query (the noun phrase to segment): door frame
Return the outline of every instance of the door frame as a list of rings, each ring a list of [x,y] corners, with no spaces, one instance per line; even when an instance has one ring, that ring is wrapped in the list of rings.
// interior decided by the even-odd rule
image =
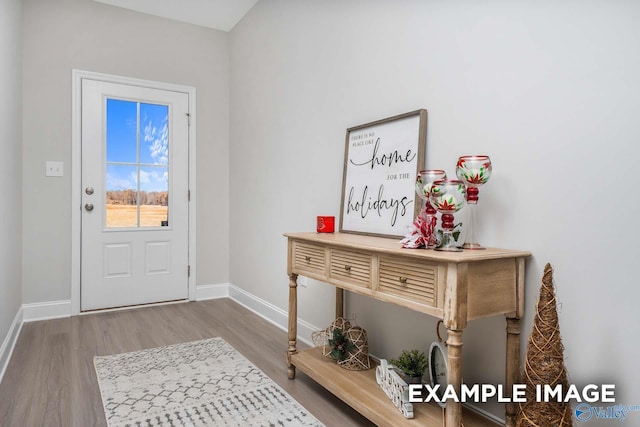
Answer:
[[[189,99],[189,105],[190,123],[188,131],[188,184],[190,195],[188,221],[188,260],[190,268],[190,274],[188,278],[188,299],[192,301],[196,299],[196,207],[196,93],[195,87],[139,79],[81,70],[72,69],[72,119],[71,200],[72,241],[71,248],[71,316],[80,315],[81,269],[81,218],[82,208],[81,197],[82,189],[81,170],[82,158],[81,153],[82,143],[81,139],[82,121],[81,109],[82,103],[82,80],[87,79],[119,84],[145,87],[155,89],[186,93]]]

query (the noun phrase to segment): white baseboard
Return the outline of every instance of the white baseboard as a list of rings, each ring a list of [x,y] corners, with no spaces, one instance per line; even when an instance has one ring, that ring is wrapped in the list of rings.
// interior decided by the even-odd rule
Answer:
[[[229,298],[236,302],[285,331],[288,331],[288,312],[258,297],[239,288],[232,284],[229,284]],[[297,331],[298,339],[308,345],[313,346],[311,339],[312,332],[323,329],[315,326],[305,321],[298,319],[298,326]]]
[[[283,330],[288,331],[288,312],[230,283],[221,283],[223,284],[201,285],[196,286],[196,301],[221,298],[229,298]],[[298,339],[308,345],[312,345],[311,338],[311,333],[322,328],[318,328],[309,323],[299,319],[298,322]]]
[[[23,309],[21,306],[18,310],[4,340],[0,348],[0,382],[1,382],[7,367],[22,327],[23,323]]]
[[[221,298],[229,298],[270,322],[284,331],[288,331],[288,312],[230,283],[200,285],[196,287],[196,301]],[[71,316],[71,300],[66,300],[37,303],[24,304],[16,317],[18,332],[24,322],[62,318]],[[311,341],[311,334],[315,331],[322,329],[300,319],[298,319],[298,339],[309,345],[313,345]],[[11,333],[15,329],[13,325],[0,352],[0,363],[4,360],[5,346],[10,338],[14,345],[18,333]]]
[[[229,297],[229,283],[221,283],[223,284],[200,285],[196,285],[196,291],[195,300],[198,301],[213,299],[225,298]]]
[[[63,300],[61,301],[55,301],[27,304],[23,304],[23,316],[24,322],[28,322],[41,320],[45,320],[68,317],[71,316],[71,300]]]

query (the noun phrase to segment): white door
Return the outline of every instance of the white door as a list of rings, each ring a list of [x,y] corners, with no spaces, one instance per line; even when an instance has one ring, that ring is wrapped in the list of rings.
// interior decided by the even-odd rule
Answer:
[[[188,296],[188,208],[188,183],[189,99],[186,93],[84,79],[82,83],[81,122],[82,179],[81,252],[81,311],[186,299]]]

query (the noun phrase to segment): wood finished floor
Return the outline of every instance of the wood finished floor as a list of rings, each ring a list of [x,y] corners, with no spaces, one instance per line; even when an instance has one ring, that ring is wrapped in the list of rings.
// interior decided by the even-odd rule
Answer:
[[[93,356],[115,354],[220,336],[239,351],[283,388],[328,427],[373,426],[371,423],[302,373],[297,373],[296,380],[288,380],[284,358],[287,345],[286,333],[229,299],[218,299],[103,313],[24,324],[5,375],[0,385],[0,427],[80,426],[107,426],[93,364]]]

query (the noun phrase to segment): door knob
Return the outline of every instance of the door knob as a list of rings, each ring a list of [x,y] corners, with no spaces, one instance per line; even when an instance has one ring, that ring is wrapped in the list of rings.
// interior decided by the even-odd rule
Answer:
[[[85,204],[85,209],[88,211],[92,211],[94,209],[94,205],[92,203],[89,203]]]

